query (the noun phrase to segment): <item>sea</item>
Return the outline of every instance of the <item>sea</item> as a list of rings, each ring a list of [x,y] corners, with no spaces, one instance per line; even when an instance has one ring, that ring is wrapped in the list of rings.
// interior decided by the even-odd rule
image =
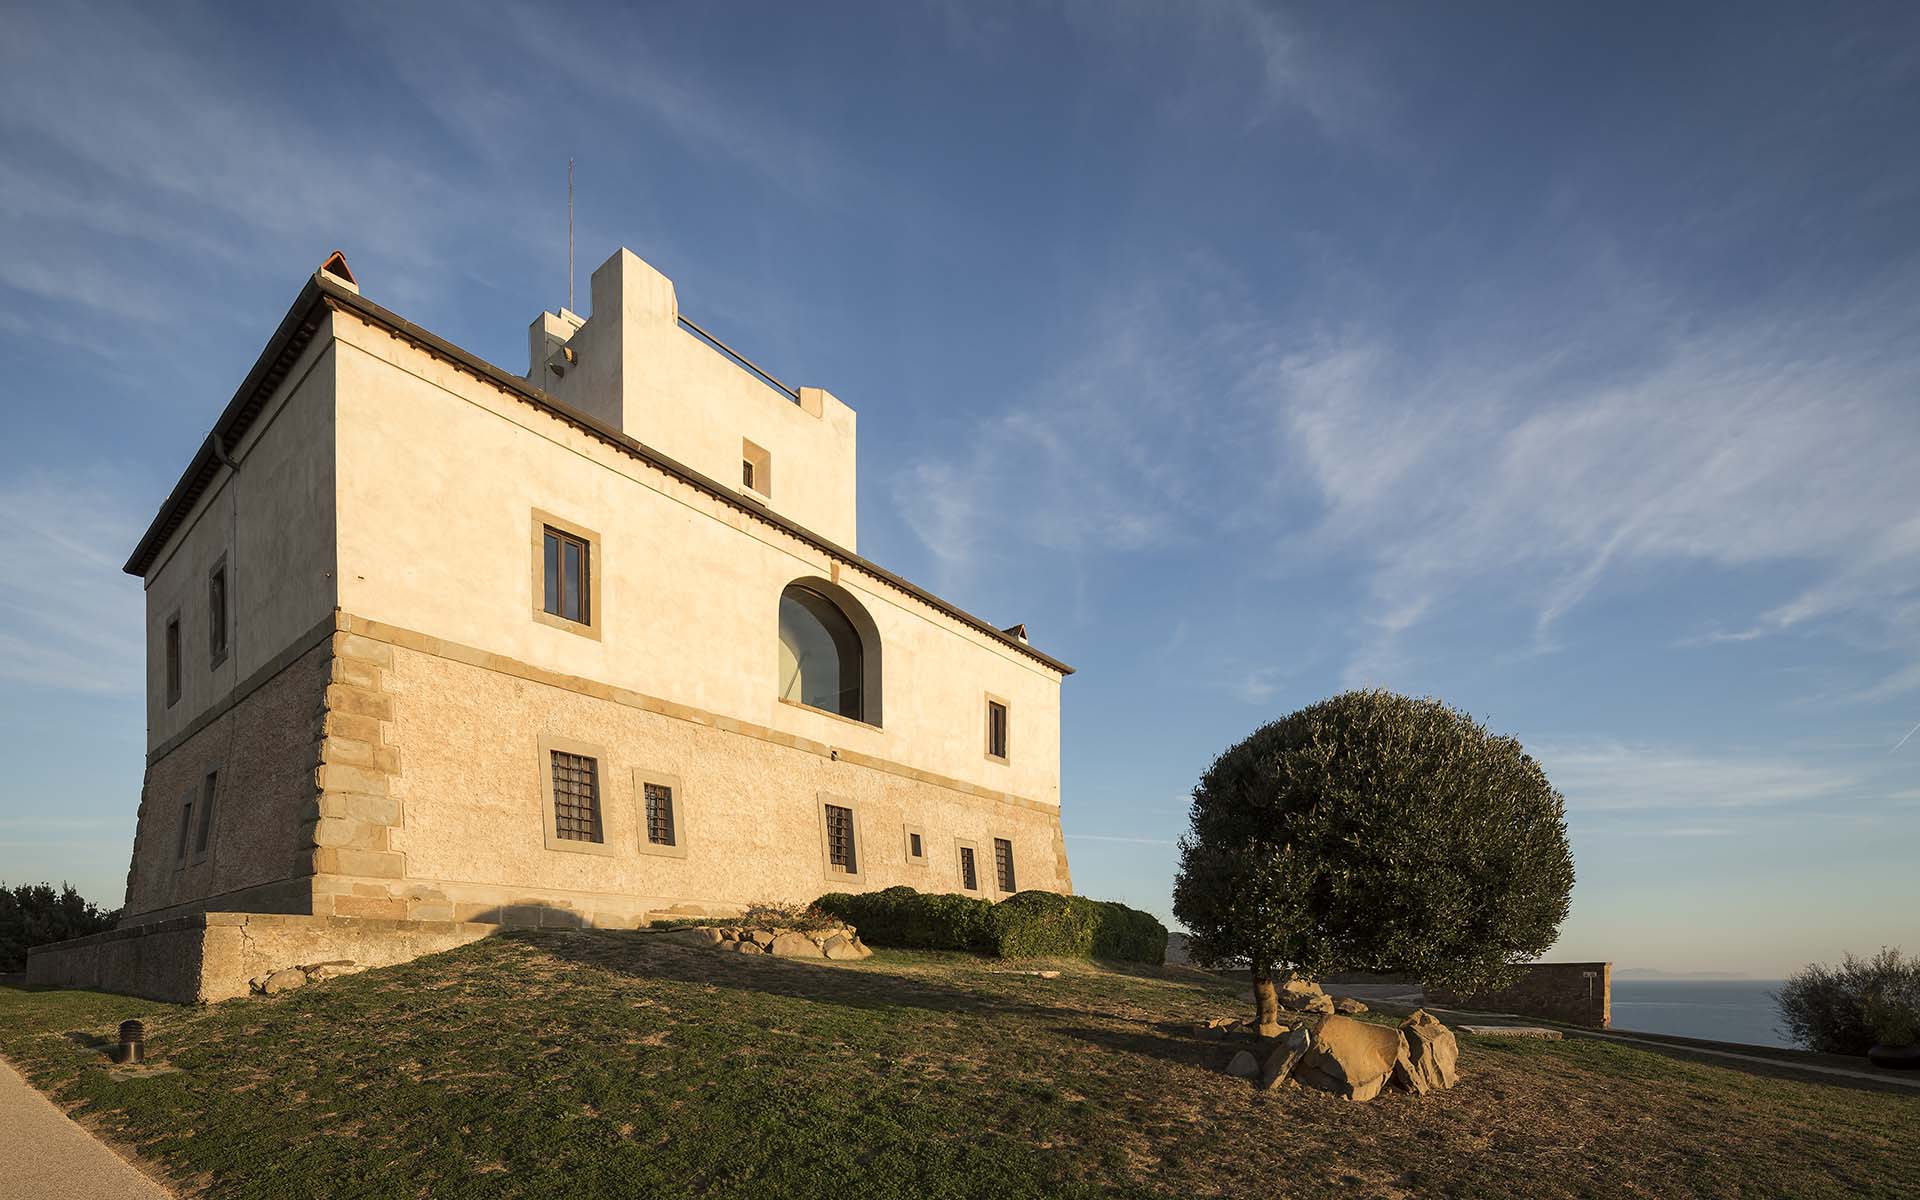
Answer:
[[[1615,979],[1611,986],[1611,1029],[1623,1032],[1646,1032],[1790,1049],[1795,1044],[1775,1028],[1779,1018],[1770,994],[1780,987],[1780,981],[1754,980],[1669,980]]]

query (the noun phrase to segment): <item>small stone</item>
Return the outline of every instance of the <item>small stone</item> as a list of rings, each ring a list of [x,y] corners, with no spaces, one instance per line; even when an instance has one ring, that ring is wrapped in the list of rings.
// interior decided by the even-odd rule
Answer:
[[[1351,997],[1338,997],[1333,1001],[1335,1013],[1346,1015],[1357,1015],[1369,1011],[1368,1006],[1359,1000]]]
[[[1256,1036],[1263,1039],[1279,1038],[1287,1032],[1289,1027],[1279,1023],[1261,1023],[1255,1027]]]
[[[1229,1075],[1242,1078],[1252,1078],[1259,1073],[1259,1062],[1251,1052],[1243,1050],[1237,1052],[1227,1064],[1226,1071]]]
[[[257,994],[265,994],[265,984],[269,976],[264,974],[253,977],[249,980],[249,988],[252,993]]]
[[[300,987],[308,981],[307,976],[296,967],[291,967],[274,972],[265,978],[261,990],[267,995],[274,995]]]
[[[1229,1017],[1218,1017],[1207,1020],[1206,1027],[1218,1030],[1224,1030],[1236,1024],[1236,1019]]]
[[[358,973],[366,969],[364,966],[348,961],[320,963],[305,969],[309,982],[323,982],[330,979]]]

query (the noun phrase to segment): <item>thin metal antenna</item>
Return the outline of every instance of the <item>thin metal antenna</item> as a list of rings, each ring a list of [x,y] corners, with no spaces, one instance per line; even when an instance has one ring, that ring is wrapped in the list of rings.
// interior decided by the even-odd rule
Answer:
[[[568,311],[575,311],[574,234],[574,160],[570,157],[568,167],[567,250],[568,291]]]

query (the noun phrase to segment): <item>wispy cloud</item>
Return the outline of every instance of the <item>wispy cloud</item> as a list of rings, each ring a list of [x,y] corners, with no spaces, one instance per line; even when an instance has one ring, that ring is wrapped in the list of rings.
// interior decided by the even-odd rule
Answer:
[[[1063,836],[1070,840],[1079,840],[1115,843],[1162,846],[1173,846],[1177,844],[1173,840],[1111,835],[1084,834],[1068,833]]]
[[[106,488],[36,476],[0,489],[0,601],[0,678],[38,688],[118,695],[136,695],[143,686],[145,663],[141,586],[119,572],[120,558],[136,539],[141,528],[131,506]]]
[[[1611,743],[1570,746],[1545,745],[1533,748],[1550,779],[1566,795],[1570,814],[1589,814],[1628,810],[1657,810],[1673,815],[1704,810],[1741,810],[1815,806],[1838,800],[1865,798],[1868,780],[1858,773],[1753,753],[1684,751],[1667,747]],[[1676,828],[1698,827],[1697,818]]]

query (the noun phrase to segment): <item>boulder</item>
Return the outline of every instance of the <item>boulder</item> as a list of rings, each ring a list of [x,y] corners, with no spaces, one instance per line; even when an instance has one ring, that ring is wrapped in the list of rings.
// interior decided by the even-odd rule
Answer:
[[[742,939],[730,944],[730,948],[736,952],[754,954],[765,953],[758,943],[750,940]]]
[[[873,951],[862,942],[856,935],[852,940],[852,944],[858,959],[865,959],[872,956]]]
[[[1273,1039],[1281,1037],[1288,1032],[1289,1026],[1275,1022],[1276,1023],[1262,1023],[1255,1026],[1255,1035],[1262,1039]]]
[[[1233,1077],[1252,1078],[1258,1074],[1259,1062],[1252,1053],[1242,1050],[1235,1053],[1226,1066],[1226,1072]]]
[[[823,952],[825,957],[832,960],[857,960],[863,956],[852,939],[842,934],[836,933],[824,941]]]
[[[764,949],[772,944],[775,935],[769,930],[763,929],[754,929],[743,933],[742,940],[748,940]]]
[[[1339,997],[1334,999],[1333,1004],[1334,1012],[1344,1015],[1357,1015],[1369,1011],[1368,1006],[1356,998],[1348,997]]]
[[[367,968],[350,960],[335,960],[311,965],[303,968],[310,982],[322,982],[331,979],[360,972]]]
[[[1334,1009],[1332,998],[1328,997],[1316,982],[1290,976],[1280,981],[1278,988],[1278,1000],[1282,1007],[1298,1012],[1332,1013]]]
[[[274,995],[297,988],[308,982],[306,974],[295,967],[290,967],[272,973],[265,978],[262,984],[262,991],[267,995]]]
[[[767,952],[773,955],[782,957],[813,958],[821,957],[821,948],[803,933],[788,931],[777,934],[766,947]]]
[[[1275,1088],[1291,1076],[1302,1057],[1313,1047],[1313,1033],[1311,1029],[1303,1025],[1290,1031],[1268,1055],[1262,1067],[1257,1086],[1264,1090]]]
[[[1303,1083],[1352,1101],[1368,1101],[1378,1094],[1392,1073],[1403,1043],[1400,1033],[1394,1029],[1333,1015],[1322,1021],[1310,1047],[1297,1064],[1292,1076]]]
[[[1412,1014],[1400,1027],[1401,1045],[1394,1065],[1393,1080],[1397,1085],[1417,1094],[1450,1088],[1457,1082],[1458,1043],[1454,1033],[1423,1009]]]

